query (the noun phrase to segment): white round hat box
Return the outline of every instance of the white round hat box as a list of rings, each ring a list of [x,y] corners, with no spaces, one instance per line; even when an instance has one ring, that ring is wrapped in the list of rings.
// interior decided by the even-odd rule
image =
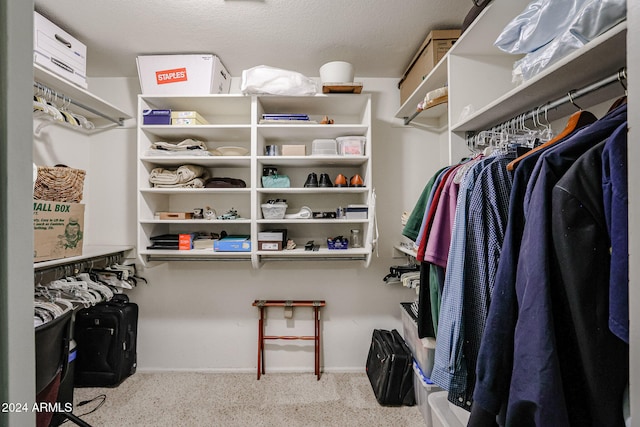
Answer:
[[[354,81],[354,68],[351,63],[343,61],[333,61],[324,64],[319,70],[322,83],[350,83]]]

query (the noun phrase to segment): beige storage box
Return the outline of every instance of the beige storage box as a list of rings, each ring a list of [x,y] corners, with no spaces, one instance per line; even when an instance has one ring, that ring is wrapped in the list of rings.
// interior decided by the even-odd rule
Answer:
[[[87,50],[86,46],[43,16],[34,11],[34,63],[40,65],[58,75],[81,87],[86,89],[88,85],[86,77],[86,58]]]
[[[225,94],[229,93],[231,77],[218,57],[211,54],[191,54],[187,55],[150,55],[137,57],[137,63],[140,83],[142,94],[163,95],[167,94],[190,95]]]
[[[38,200],[34,200],[33,211],[34,243],[34,262],[39,262],[82,255],[83,250],[84,216],[85,204]]]
[[[304,145],[288,145],[284,144],[286,145],[282,145],[281,150],[282,156],[305,156],[306,154],[306,146]]]
[[[429,33],[427,37],[420,47],[410,63],[398,85],[400,92],[401,104],[404,103],[436,65],[445,55],[459,37],[461,33],[457,28],[450,30],[435,30]]]

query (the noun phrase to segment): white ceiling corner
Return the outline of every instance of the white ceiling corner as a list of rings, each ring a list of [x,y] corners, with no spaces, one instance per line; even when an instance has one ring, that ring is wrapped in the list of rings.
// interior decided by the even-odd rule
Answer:
[[[88,77],[137,77],[135,57],[142,54],[187,53],[212,53],[218,55],[233,76],[240,76],[242,71],[257,65],[266,65],[295,71],[316,78],[320,65],[333,60],[344,60],[354,64],[356,77],[378,77],[399,78],[429,31],[436,29],[459,28],[472,4],[471,0],[355,0],[185,0],[170,2],[159,0],[109,0],[97,1],[75,0],[35,0],[35,9],[87,45]]]

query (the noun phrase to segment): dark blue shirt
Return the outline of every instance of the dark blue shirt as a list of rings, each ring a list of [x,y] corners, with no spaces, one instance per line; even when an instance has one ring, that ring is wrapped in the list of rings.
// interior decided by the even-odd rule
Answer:
[[[551,281],[550,266],[553,249],[549,232],[551,228],[551,192],[553,187],[574,162],[590,148],[610,136],[616,128],[626,121],[626,105],[623,105],[595,123],[583,129],[564,142],[549,149],[538,160],[539,173],[530,193],[528,208],[525,212],[525,223],[516,276],[516,293],[518,304],[518,316],[514,336],[513,366],[506,421],[506,425],[569,426],[569,421],[563,391],[556,342],[550,293]]]
[[[609,305],[609,328],[617,336],[628,344],[629,340],[629,310],[628,289],[629,285],[628,268],[628,200],[627,163],[627,140],[626,131],[617,138],[610,138],[605,145],[602,157],[602,178],[604,210],[611,246],[611,259]]]

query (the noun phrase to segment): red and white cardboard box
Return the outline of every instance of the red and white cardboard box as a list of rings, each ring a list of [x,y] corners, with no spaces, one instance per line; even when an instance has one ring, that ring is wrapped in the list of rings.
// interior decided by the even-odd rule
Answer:
[[[142,94],[165,95],[169,94],[192,95],[215,94],[225,94],[229,93],[231,77],[219,58],[215,55],[209,54],[190,54],[188,55],[146,55],[137,57],[138,72]]]

